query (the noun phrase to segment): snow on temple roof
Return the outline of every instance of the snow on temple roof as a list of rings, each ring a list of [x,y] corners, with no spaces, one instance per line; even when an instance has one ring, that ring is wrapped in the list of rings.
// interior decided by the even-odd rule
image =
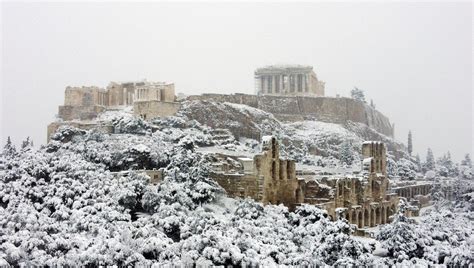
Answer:
[[[300,71],[303,70],[308,71],[312,71],[314,67],[307,65],[288,64],[285,64],[281,65],[272,65],[266,66],[259,68],[257,68],[255,72],[256,74],[260,73],[275,72],[282,72],[296,70]]]

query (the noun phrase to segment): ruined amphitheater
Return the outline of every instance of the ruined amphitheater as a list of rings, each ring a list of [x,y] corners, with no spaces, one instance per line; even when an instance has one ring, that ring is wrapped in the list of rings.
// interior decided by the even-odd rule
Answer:
[[[134,115],[145,120],[176,115],[181,110],[183,102],[220,103],[231,103],[254,108],[272,114],[276,119],[286,122],[296,122],[306,120],[312,120],[343,125],[353,122],[363,125],[390,139],[394,137],[394,126],[387,117],[367,104],[350,98],[325,96],[325,83],[319,79],[311,66],[291,65],[270,66],[257,69],[254,74],[257,94],[208,94],[188,96],[183,100],[177,100],[173,83],[141,81],[131,82],[112,82],[104,88],[96,87],[67,87],[65,91],[64,104],[58,108],[58,119],[48,126],[48,139],[61,125],[70,125],[84,129],[96,128],[108,133],[114,133],[114,126],[98,119],[102,112],[127,109],[132,110]],[[360,148],[362,157],[361,170],[351,175],[308,172],[293,160],[281,157],[279,140],[273,136],[255,135],[246,136],[261,141],[260,154],[237,154],[229,152],[218,152],[201,148],[205,152],[213,154],[214,161],[211,175],[226,191],[229,196],[254,199],[263,203],[282,204],[292,209],[303,203],[313,204],[326,210],[331,217],[336,218],[336,211],[342,211],[344,216],[361,230],[388,222],[397,209],[399,197],[416,200],[418,207],[426,204],[431,187],[431,183],[422,183],[394,185],[387,175],[386,158],[387,148],[385,144],[379,141],[364,142]],[[163,176],[163,170],[144,170],[150,175],[153,183],[159,183]],[[245,136],[246,128],[237,130],[227,129],[213,129],[236,137]],[[191,114],[188,119],[197,119],[198,114]],[[417,210],[413,209],[409,214],[416,215]],[[207,123],[205,119],[201,123]]]

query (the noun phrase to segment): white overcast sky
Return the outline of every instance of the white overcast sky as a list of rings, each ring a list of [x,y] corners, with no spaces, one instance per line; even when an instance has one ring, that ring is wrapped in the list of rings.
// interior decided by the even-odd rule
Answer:
[[[437,157],[449,150],[457,161],[466,153],[472,153],[473,98],[472,91],[472,3],[251,3],[177,3],[74,3],[2,3],[1,116],[2,146],[9,134],[17,144],[27,136],[31,136],[37,145],[46,143],[46,125],[53,120],[59,106],[63,101],[65,87],[69,85],[95,85],[105,87],[109,81],[143,79],[174,82],[178,93],[193,94],[208,92],[231,93],[254,93],[253,72],[255,68],[271,64],[287,63],[312,65],[320,79],[326,81],[326,95],[348,95],[351,88],[356,86],[364,90],[368,99],[373,99],[378,109],[396,124],[396,139],[406,142],[408,130],[413,130],[414,150],[423,156],[430,146]]]

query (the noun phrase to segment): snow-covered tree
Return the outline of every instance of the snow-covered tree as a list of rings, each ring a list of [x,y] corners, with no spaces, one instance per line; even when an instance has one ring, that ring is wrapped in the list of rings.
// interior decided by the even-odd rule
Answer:
[[[352,98],[354,99],[365,103],[366,102],[365,98],[365,94],[364,94],[363,90],[360,89],[356,87],[354,87],[351,91],[350,93]]]
[[[428,148],[426,156],[426,161],[423,166],[423,171],[426,172],[431,170],[435,170],[436,165],[433,152],[432,152],[431,148]]]
[[[354,152],[352,148],[352,144],[348,141],[347,140],[340,144],[339,153],[339,159],[341,162],[342,163],[348,165],[352,165],[352,164],[354,160]]]
[[[389,155],[387,157],[387,170],[388,176],[392,178],[396,176],[398,176],[398,167],[397,163],[393,158],[393,156]]]
[[[422,258],[424,246],[422,238],[424,234],[420,233],[420,230],[413,220],[409,219],[405,214],[409,206],[403,199],[400,199],[399,208],[394,218],[393,222],[387,225],[383,226],[377,235],[377,240],[380,241],[382,247],[388,251],[388,257],[395,259],[397,262],[401,262],[405,260],[409,260],[413,258]]]
[[[112,120],[112,123],[114,127],[114,132],[117,133],[126,133],[131,134],[144,135],[150,132],[151,128],[149,124],[145,121],[142,119],[138,117],[117,117]]]
[[[466,166],[470,168],[472,168],[472,161],[470,157],[470,154],[466,154],[464,158],[461,162],[461,165]]]
[[[415,158],[415,163],[417,166],[417,171],[421,172],[422,170],[422,164],[421,159],[419,154],[417,154]]]
[[[412,180],[416,178],[416,169],[417,169],[416,165],[412,162],[408,160],[401,158],[397,163],[397,170],[398,176],[399,176],[404,179],[407,179]]]
[[[437,160],[437,166],[436,164],[437,169],[437,173],[441,176],[446,177],[454,177],[458,175],[459,171],[457,166],[452,161],[450,152],[449,151]]]
[[[7,139],[7,141],[3,149],[3,155],[7,157],[14,157],[16,154],[16,149],[14,145],[12,144],[10,136],[8,136]]]
[[[29,136],[25,139],[27,140],[22,141],[21,148],[22,152],[24,150],[27,150],[33,147],[33,142],[30,138]]]

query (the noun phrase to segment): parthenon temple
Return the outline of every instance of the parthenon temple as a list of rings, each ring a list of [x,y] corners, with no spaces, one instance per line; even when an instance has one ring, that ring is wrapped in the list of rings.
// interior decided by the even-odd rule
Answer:
[[[260,68],[255,71],[255,82],[257,94],[283,95],[320,96],[324,96],[325,83],[317,78],[312,66],[294,65],[274,65]]]

